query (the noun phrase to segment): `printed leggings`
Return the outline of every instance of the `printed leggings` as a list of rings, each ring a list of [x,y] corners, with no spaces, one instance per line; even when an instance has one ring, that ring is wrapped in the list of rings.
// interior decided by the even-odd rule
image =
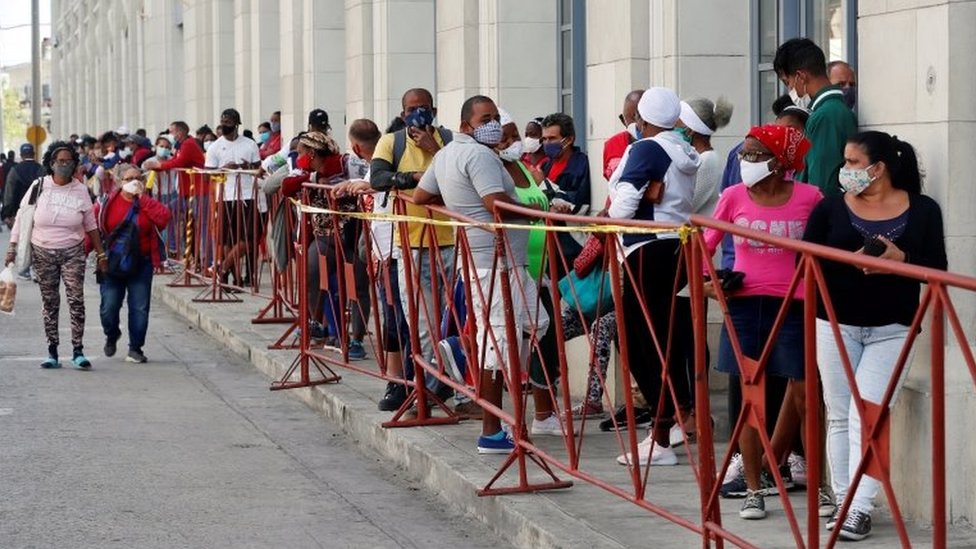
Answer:
[[[612,311],[603,315],[597,320],[593,322],[590,331],[591,344],[593,345],[596,364],[590,365],[587,383],[587,401],[595,405],[601,405],[603,401],[603,387],[600,382],[601,377],[606,380],[608,365],[611,353],[611,346],[616,342],[617,332],[616,318],[614,312]],[[585,331],[583,320],[577,311],[568,310],[563,313],[562,319],[565,341],[584,335]]]
[[[42,312],[45,331],[49,346],[56,348],[59,344],[59,334],[58,323],[60,307],[60,283],[63,279],[69,309],[73,349],[81,349],[83,342],[85,319],[84,288],[86,257],[82,244],[73,247],[55,250],[32,246],[32,260],[38,279],[42,301]]]

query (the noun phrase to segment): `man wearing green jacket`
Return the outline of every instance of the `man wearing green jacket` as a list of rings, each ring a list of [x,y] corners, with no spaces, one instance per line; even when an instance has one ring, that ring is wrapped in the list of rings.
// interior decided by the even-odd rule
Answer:
[[[796,175],[797,180],[817,185],[826,197],[841,192],[838,180],[839,169],[844,163],[844,150],[847,140],[857,132],[856,118],[845,102],[842,90],[837,86],[831,85],[827,75],[824,52],[810,39],[798,38],[786,41],[777,50],[774,60],[774,69],[782,82],[787,86],[795,104],[811,111],[805,130],[806,135],[812,146],[805,158],[805,169]]]

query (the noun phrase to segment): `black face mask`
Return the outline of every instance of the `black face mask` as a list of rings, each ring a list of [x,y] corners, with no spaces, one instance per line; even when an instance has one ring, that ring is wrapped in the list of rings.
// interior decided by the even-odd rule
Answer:
[[[222,125],[221,128],[222,135],[229,135],[233,134],[236,130],[236,126],[228,125]]]

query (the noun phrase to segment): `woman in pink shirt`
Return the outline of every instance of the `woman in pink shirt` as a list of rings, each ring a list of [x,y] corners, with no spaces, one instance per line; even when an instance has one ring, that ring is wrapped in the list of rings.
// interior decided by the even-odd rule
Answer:
[[[80,160],[72,145],[59,140],[48,147],[43,163],[49,174],[41,179],[24,197],[11,236],[5,264],[15,261],[20,222],[19,218],[33,197],[36,205],[30,238],[32,247],[31,260],[37,275],[42,299],[42,311],[49,356],[42,362],[41,367],[51,369],[60,367],[58,356],[59,337],[58,320],[60,304],[60,284],[63,279],[70,313],[73,353],[72,364],[76,369],[89,370],[92,364],[83,354],[83,341],[85,318],[84,289],[84,273],[87,255],[83,249],[86,233],[93,244],[98,260],[98,270],[104,272],[107,268],[107,259],[97,227],[91,195],[83,182],[73,177]]]
[[[817,186],[793,181],[785,176],[788,172],[802,169],[804,156],[810,147],[802,132],[792,127],[767,125],[753,128],[749,133],[739,154],[743,182],[726,189],[720,197],[714,213],[716,219],[786,238],[801,239],[811,212],[822,196]],[[734,235],[735,270],[744,274],[741,287],[728,293],[728,313],[744,356],[756,360],[760,358],[795,271],[796,253],[772,245]],[[784,323],[776,338],[764,374],[786,378],[788,382],[782,408],[791,407],[803,414],[804,349],[802,307],[802,287],[798,287]],[[762,489],[771,485],[770,473],[762,471],[762,447],[757,429],[746,424],[739,438],[745,472],[744,486],[738,489],[745,494],[732,494],[735,479],[723,486],[723,496],[744,495],[746,499],[740,511],[740,518],[761,519],[766,515]],[[736,376],[740,375],[739,365],[733,352],[727,329],[722,325],[717,370]],[[772,438],[788,449],[796,432],[793,426],[797,416],[792,413],[780,415]],[[712,253],[721,241],[724,233],[710,229],[705,232],[706,245]],[[714,289],[710,286],[705,290],[714,294]]]

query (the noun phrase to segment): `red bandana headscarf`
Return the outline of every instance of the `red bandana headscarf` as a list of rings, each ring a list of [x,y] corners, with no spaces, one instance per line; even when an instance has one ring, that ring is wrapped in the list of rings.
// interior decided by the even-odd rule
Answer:
[[[800,172],[804,167],[804,159],[812,144],[807,140],[802,132],[792,127],[768,124],[766,125],[753,127],[746,136],[759,140],[777,159],[785,171],[795,170]]]

